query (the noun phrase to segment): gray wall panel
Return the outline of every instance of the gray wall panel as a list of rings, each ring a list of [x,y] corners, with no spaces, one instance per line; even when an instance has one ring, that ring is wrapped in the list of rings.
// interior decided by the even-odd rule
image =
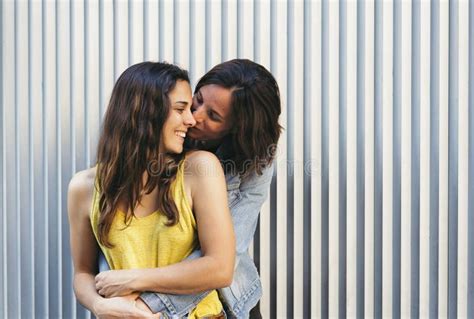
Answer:
[[[237,57],[253,59],[270,69],[279,82],[283,104],[281,123],[285,128],[280,141],[275,174],[250,253],[260,269],[264,291],[261,307],[264,318],[282,318],[394,316],[469,317],[474,316],[474,217],[473,208],[474,170],[473,37],[474,5],[466,1],[343,1],[315,0],[277,1],[211,0],[186,2],[178,0],[22,1],[3,1],[0,6],[1,75],[0,80],[1,199],[0,318],[90,318],[90,313],[77,303],[72,290],[72,275],[67,214],[67,185],[75,172],[94,165],[100,125],[115,80],[128,65],[144,60],[164,60],[188,68],[193,85],[214,64]]]

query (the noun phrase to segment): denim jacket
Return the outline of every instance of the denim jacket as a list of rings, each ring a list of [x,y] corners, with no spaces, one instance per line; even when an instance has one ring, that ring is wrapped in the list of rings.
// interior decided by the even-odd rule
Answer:
[[[236,258],[233,282],[229,287],[218,289],[219,294],[228,318],[248,318],[250,310],[256,305],[262,295],[262,290],[260,278],[254,263],[248,253],[248,249],[253,238],[261,208],[268,196],[269,188],[273,174],[273,164],[262,171],[263,175],[251,174],[242,181],[239,175],[226,174],[227,191],[229,207],[231,211],[236,239]],[[208,291],[200,293],[185,295],[166,294],[151,292],[143,292],[140,297],[154,313],[160,312],[172,318],[184,318],[190,310],[194,309],[199,302],[207,295]],[[196,250],[186,259],[196,259],[202,255],[201,250]],[[105,259],[102,255],[99,263],[101,271],[108,268]]]

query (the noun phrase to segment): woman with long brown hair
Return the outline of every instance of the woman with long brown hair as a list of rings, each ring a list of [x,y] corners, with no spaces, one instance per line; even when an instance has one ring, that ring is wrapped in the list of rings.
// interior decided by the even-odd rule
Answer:
[[[228,318],[261,318],[257,304],[262,295],[262,289],[257,268],[247,252],[254,235],[261,207],[268,197],[269,189],[273,174],[273,162],[281,129],[278,121],[281,110],[281,104],[279,90],[276,80],[266,68],[252,61],[244,59],[234,59],[215,66],[199,80],[194,93],[192,109],[196,124],[188,130],[186,145],[192,149],[203,149],[213,152],[220,160],[225,172],[228,200],[234,226],[236,241],[236,261],[233,280],[229,287],[219,288],[219,294]],[[145,274],[127,271],[112,271],[99,274],[96,288],[107,290],[106,296],[125,295],[133,290],[150,291],[141,294],[141,299],[136,300],[139,306],[143,300],[152,311],[179,317],[186,316],[189,310],[207,296],[209,292],[204,284],[185,295],[168,294],[161,289],[130,289],[139,286],[135,283],[146,280]],[[190,255],[185,262],[202,255],[202,251],[198,250]],[[197,275],[190,268],[189,272],[182,276]]]
[[[130,317],[149,317],[150,313],[134,307],[136,296],[104,298],[104,294],[110,296],[110,287],[101,287],[97,277],[97,256],[100,248],[112,270],[133,269],[128,274],[136,273],[147,280],[133,282],[137,287],[130,287],[128,292],[149,290],[177,294],[206,290],[212,290],[206,297],[189,309],[190,317],[217,317],[222,313],[223,307],[214,289],[227,286],[232,282],[235,252],[233,229],[226,196],[224,174],[218,158],[210,152],[196,151],[183,154],[183,145],[187,132],[196,123],[191,113],[191,92],[187,72],[171,64],[146,62],[128,67],[116,82],[104,120],[98,147],[96,167],[77,173],[70,182],[68,196],[71,249],[74,265],[74,290],[79,301],[99,318]],[[180,262],[200,246],[203,255],[196,259]],[[118,285],[128,285],[124,282]]]

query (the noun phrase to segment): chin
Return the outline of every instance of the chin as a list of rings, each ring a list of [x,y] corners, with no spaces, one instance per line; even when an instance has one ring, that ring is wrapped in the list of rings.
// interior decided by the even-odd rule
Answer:
[[[174,149],[172,152],[176,154],[179,154],[183,152],[183,147],[179,147],[179,148]]]

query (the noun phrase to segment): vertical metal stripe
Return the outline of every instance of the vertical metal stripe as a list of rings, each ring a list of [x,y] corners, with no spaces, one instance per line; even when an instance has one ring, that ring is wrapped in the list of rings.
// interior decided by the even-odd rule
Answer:
[[[365,208],[365,114],[365,101],[372,97],[366,97],[364,89],[366,81],[365,70],[366,41],[365,32],[365,20],[366,16],[365,12],[366,6],[364,2],[357,2],[357,97],[357,189],[357,262],[356,260],[357,276],[356,289],[358,293],[356,295],[356,318],[364,318],[365,310],[365,303],[364,299],[365,293]]]
[[[220,14],[222,5],[221,1],[206,1],[206,16],[208,17],[205,22],[206,26],[206,49],[205,60],[206,70],[208,70],[215,65],[222,61],[222,34],[222,26],[223,22]],[[249,34],[254,34],[253,30],[250,30],[250,32],[243,32]],[[249,20],[253,20],[253,18]],[[252,39],[251,37],[248,38]]]
[[[23,87],[24,83],[21,83],[20,74],[21,66],[25,65],[19,61],[19,55],[24,53],[25,48],[22,49],[21,44],[23,36],[21,31],[23,26],[20,22],[21,11],[26,9],[20,7],[26,4],[24,3],[21,4],[15,3],[15,76],[15,182],[16,180],[15,187],[15,223],[8,223],[11,225],[16,225],[12,227],[15,235],[11,237],[16,239],[16,243],[13,247],[17,253],[11,260],[16,260],[16,267],[12,267],[12,269],[21,269],[16,275],[8,274],[13,277],[16,282],[16,286],[10,285],[9,290],[12,299],[11,302],[12,307],[9,315],[10,317],[15,316],[21,317],[21,311],[19,302],[21,295],[21,276],[22,272],[21,261],[21,215],[21,170],[20,166],[21,158],[21,139],[20,128],[21,124],[20,120],[21,100],[20,91],[20,87]]]
[[[440,52],[439,51],[440,46],[439,23],[439,2],[434,0],[431,4],[431,10],[430,27],[431,31],[430,38],[430,50],[431,54],[430,69],[431,71],[430,76],[431,80],[430,85],[430,182],[430,263],[429,271],[430,275],[429,317],[438,317],[438,293],[439,285],[438,283],[439,273],[438,261],[439,255],[439,157],[439,87],[440,83],[439,78]]]
[[[58,123],[58,134],[57,138],[58,148],[58,166],[61,170],[58,176],[58,238],[64,239],[63,230],[67,222],[67,218],[63,218],[63,212],[67,212],[65,201],[65,196],[66,192],[62,189],[67,185],[66,175],[68,172],[66,166],[69,162],[67,146],[63,147],[63,142],[66,138],[68,133],[67,127],[68,121],[63,115],[65,110],[69,109],[66,105],[70,103],[69,92],[69,70],[68,63],[61,63],[67,61],[70,53],[68,49],[70,46],[67,40],[70,26],[67,21],[69,10],[68,4],[56,2],[57,11],[56,22],[56,28],[58,36],[56,42],[57,67],[58,79],[57,102],[56,108],[58,115],[57,119]],[[64,256],[68,256],[66,249],[67,244],[67,240],[61,240],[58,245],[58,275],[60,279],[58,283],[58,296],[67,296],[66,289],[67,283],[71,278],[66,278],[68,261]],[[66,312],[67,306],[67,298],[62,297],[62,301],[58,306],[58,317],[63,316]],[[61,30],[57,27],[62,24]],[[57,54],[61,51],[61,55]]]
[[[239,28],[243,25],[242,16],[242,11],[243,1],[241,0],[236,0],[237,2],[236,14],[237,18],[237,28]],[[242,32],[238,32],[237,37],[237,56],[238,58],[242,58],[243,52],[242,54],[243,46],[243,38],[242,40],[243,35]]]
[[[0,75],[0,138],[2,145],[0,164],[0,172],[1,183],[0,190],[1,194],[0,199],[0,206],[1,208],[0,217],[2,224],[0,231],[0,237],[2,241],[0,256],[0,316],[6,317],[6,296],[5,292],[6,290],[5,286],[6,280],[6,259],[5,255],[6,251],[6,200],[7,197],[6,192],[6,150],[5,107],[4,86],[5,68],[3,46],[0,50],[0,68],[2,71]],[[4,8],[7,4],[2,2],[0,5],[0,43],[4,43],[4,34],[5,27]]]
[[[375,284],[375,251],[374,247],[375,235],[375,101],[375,79],[376,75],[375,70],[376,55],[375,26],[375,1],[367,1],[364,5],[365,20],[364,21],[365,52],[364,59],[364,77],[365,115],[364,120],[366,128],[365,133],[365,173],[364,180],[365,194],[364,201],[365,205],[364,236],[364,312],[365,316],[374,316]]]
[[[226,61],[229,59],[228,44],[227,42],[229,41],[227,35],[229,31],[228,23],[229,23],[228,13],[229,9],[228,1],[223,1],[221,7],[222,26],[221,37],[221,41],[222,47],[221,51],[222,61]]]
[[[329,81],[328,88],[328,117],[329,121],[328,126],[328,173],[329,189],[328,230],[329,234],[328,238],[329,290],[328,300],[329,304],[329,317],[338,316],[339,296],[339,195],[339,150],[338,146],[339,136],[339,4],[336,2],[329,2],[329,25],[328,34],[329,38],[328,49],[329,55],[328,62],[329,66],[328,77]]]
[[[115,1],[114,6],[115,10],[114,15],[114,27],[115,35],[114,39],[115,43],[115,74],[118,78],[124,70],[129,66],[130,60],[129,48],[130,42],[130,30],[128,22],[129,15],[129,11],[128,2],[122,1]]]
[[[430,29],[431,2],[421,2],[420,5],[420,260],[419,277],[420,275],[419,314],[420,317],[429,317],[429,310],[430,260],[429,251],[431,236],[429,223],[430,221],[430,184],[432,177],[430,173],[430,87],[431,83],[430,72],[431,61],[430,40],[431,27]]]
[[[394,1],[393,16],[393,112],[393,116],[392,120],[393,130],[393,153],[392,157],[393,163],[393,187],[392,191],[393,201],[392,207],[393,213],[392,247],[393,251],[392,280],[392,313],[387,315],[399,318],[401,313],[400,308],[401,304],[400,300],[401,284],[401,231],[405,232],[406,228],[402,229],[401,222],[401,197],[402,169],[401,165],[402,157],[402,148],[401,144],[402,136],[402,82],[402,47],[405,43],[402,40],[402,4],[400,0]]]
[[[190,65],[191,66],[190,73],[192,84],[196,83],[198,78],[202,76],[206,72],[205,61],[206,49],[204,45],[206,37],[206,31],[202,22],[203,17],[207,20],[204,3],[202,2],[194,2],[193,0],[191,9],[192,21],[190,21],[190,27],[192,27],[191,34],[192,46],[190,49],[190,56],[194,59]]]
[[[311,89],[316,89],[311,84],[312,75],[310,71],[312,67],[312,57],[316,56],[317,60],[319,55],[313,55],[311,51],[311,17],[311,2],[308,0],[304,0],[304,37],[303,50],[304,54],[303,59],[304,63],[303,78],[304,91],[303,102],[303,112],[305,115],[303,121],[304,130],[303,139],[303,143],[304,147],[303,156],[304,169],[303,186],[304,191],[303,196],[303,241],[302,245],[303,251],[303,311],[302,313],[304,318],[310,318],[312,314],[311,311],[311,283],[312,279],[311,266],[311,230],[312,232],[311,224],[312,220],[311,211],[312,208],[311,203],[312,186],[311,182],[312,174],[311,142],[313,137],[311,133],[311,126],[316,124],[312,122],[315,105],[311,99]],[[315,215],[313,218],[317,218]]]
[[[174,55],[173,48],[173,42],[175,38],[175,33],[173,27],[173,21],[174,1],[160,1],[161,6],[160,9],[161,18],[160,33],[161,37],[160,38],[161,42],[160,49],[162,54],[160,54],[160,60],[165,61],[172,63]],[[206,21],[208,18],[204,10],[204,16],[206,16]]]
[[[321,214],[321,240],[322,244],[321,251],[321,275],[322,279],[321,292],[321,317],[326,318],[329,316],[329,284],[328,280],[329,276],[329,235],[328,231],[329,225],[328,219],[329,215],[329,160],[328,156],[329,144],[329,91],[328,87],[329,79],[329,23],[328,19],[329,13],[329,0],[322,0],[322,63],[321,61],[322,78],[321,99],[322,97],[321,116],[321,173],[322,177]]]
[[[469,109],[469,163],[468,174],[469,178],[468,193],[468,210],[469,214],[468,219],[468,262],[468,276],[467,317],[474,317],[474,3],[469,2],[469,60]]]
[[[88,81],[90,77],[91,70],[89,70],[90,53],[89,32],[89,26],[90,22],[88,6],[87,5],[89,0],[85,0],[83,5],[84,15],[83,36],[84,42],[84,50],[83,54],[84,58],[84,73],[83,78],[84,94],[83,98],[84,104],[84,130],[85,152],[85,167],[89,167],[91,161],[90,158],[90,132],[89,125],[90,127],[89,114],[89,101],[90,95]]]
[[[38,140],[33,138],[33,132],[38,133],[33,125],[32,117],[37,115],[38,108],[33,106],[33,100],[37,98],[35,89],[32,85],[33,81],[33,77],[37,77],[37,70],[33,63],[33,58],[30,52],[38,49],[32,35],[33,31],[33,24],[36,28],[37,20],[37,11],[33,12],[33,2],[28,2],[28,22],[27,33],[28,41],[27,52],[20,53],[20,56],[26,53],[28,56],[28,64],[27,74],[28,80],[27,89],[28,101],[25,107],[28,111],[26,116],[21,116],[22,123],[19,125],[22,132],[28,131],[27,144],[21,143],[23,148],[28,148],[26,156],[21,155],[22,158],[28,158],[28,177],[21,176],[21,185],[28,194],[28,200],[23,200],[24,209],[22,209],[21,225],[25,228],[29,230],[29,234],[25,236],[21,233],[21,251],[29,253],[22,254],[20,288],[21,291],[28,291],[28,294],[24,295],[20,294],[22,303],[27,307],[20,306],[20,315],[32,317],[35,311],[33,302],[35,295],[35,290],[32,283],[36,280],[34,273],[36,269],[34,262],[35,251],[33,246],[35,237],[35,217],[34,213],[36,206],[34,193],[36,188],[35,185],[41,178],[41,176],[36,176],[35,161],[41,162],[41,159],[36,158],[37,142],[41,143],[41,135]],[[27,170],[20,168],[21,175]],[[18,108],[23,109],[20,102]],[[23,194],[19,195],[24,198]],[[40,47],[39,52],[42,52]],[[44,200],[41,197],[40,201]]]
[[[383,27],[383,42],[382,90],[382,129],[383,151],[382,155],[383,165],[382,175],[383,191],[382,214],[381,218],[382,224],[381,230],[382,236],[381,266],[382,272],[382,316],[392,316],[392,299],[393,287],[392,283],[393,257],[393,3],[383,2]]]
[[[104,81],[105,68],[104,63],[105,59],[104,40],[104,23],[105,25],[104,18],[104,0],[99,0],[99,31],[98,29],[99,35],[99,75],[99,105],[98,105],[100,117],[99,118],[99,122],[102,123],[103,113],[104,115],[105,103],[106,103],[105,98],[106,95]],[[143,41],[146,43],[148,41]]]
[[[469,44],[468,31],[469,9],[467,1],[459,1],[457,11],[458,9],[458,33],[457,37],[458,49],[458,59],[456,63],[458,66],[458,105],[456,129],[458,133],[458,169],[457,167],[458,175],[457,179],[458,189],[458,217],[456,233],[458,254],[456,259],[457,263],[457,317],[462,318],[467,318],[467,284],[468,278],[467,273],[468,253],[467,249],[468,229],[468,147],[468,91],[469,87],[468,66],[468,54]]]
[[[458,46],[458,4],[455,0],[449,3],[449,102],[449,175],[448,179],[449,191],[448,203],[449,207],[448,234],[448,316],[451,318],[457,318],[457,272],[458,242],[457,238],[458,208],[458,107],[459,86],[458,81],[458,57],[459,53]]]
[[[150,56],[150,45],[148,41],[148,40],[150,36],[149,24],[150,18],[150,1],[148,0],[143,0],[142,13],[143,19],[142,24],[143,40],[142,38],[143,44],[143,60],[146,61],[150,61],[152,60]],[[100,0],[101,7],[101,9],[103,5],[102,2],[104,0]],[[176,17],[175,20],[176,22]]]
[[[204,4],[205,8],[205,14],[206,18],[204,22],[205,34],[205,40],[204,44],[205,48],[205,69],[208,70],[212,67],[211,64],[210,59],[213,43],[211,43],[212,37],[211,38],[212,30],[211,25],[213,21],[212,20],[213,18],[211,8],[211,4],[209,0],[205,0]]]
[[[287,187],[286,191],[287,195],[287,207],[286,211],[287,217],[286,229],[287,235],[287,263],[286,283],[287,287],[286,294],[287,305],[286,314],[286,318],[294,317],[294,304],[293,300],[294,292],[294,261],[295,257],[294,250],[294,239],[295,213],[294,208],[295,200],[294,196],[295,182],[295,155],[294,157],[295,148],[293,138],[295,134],[295,111],[294,104],[295,78],[294,69],[291,64],[294,58],[294,53],[292,49],[294,46],[293,38],[294,40],[294,4],[287,1],[287,23],[288,41],[289,45],[286,46],[287,52],[287,58],[286,62],[289,67],[287,73],[288,90],[286,103],[287,113],[287,125],[286,129],[287,133]],[[293,46],[289,44],[293,42]]]
[[[294,173],[293,177],[294,181],[294,190],[293,195],[294,227],[292,231],[293,239],[294,260],[293,277],[294,292],[293,297],[294,306],[293,317],[303,317],[303,290],[304,267],[303,263],[304,257],[303,245],[304,237],[304,180],[305,176],[303,162],[304,164],[304,118],[305,116],[304,109],[304,29],[304,1],[292,3],[292,9],[290,13],[293,26],[288,46],[293,48],[292,59],[290,66],[293,71],[293,76],[294,80],[292,84],[294,111],[294,134],[292,138],[294,145],[294,151],[293,155],[294,159]]]
[[[103,29],[103,36],[102,40],[99,40],[99,45],[102,45],[102,50],[98,49],[101,55],[99,62],[103,68],[104,73],[102,78],[103,80],[102,103],[100,106],[100,120],[103,118],[108,101],[115,79],[115,73],[114,69],[115,65],[115,49],[114,22],[115,18],[114,13],[114,1],[104,1],[102,3],[103,9],[102,14],[99,14],[100,25]],[[156,38],[153,34],[152,39]]]
[[[310,202],[311,206],[311,214],[309,217],[311,224],[309,227],[311,232],[308,236],[311,240],[309,244],[310,254],[310,278],[311,282],[310,301],[311,304],[310,315],[314,317],[322,316],[321,308],[322,298],[322,273],[321,269],[322,265],[321,251],[322,247],[322,228],[321,224],[322,220],[321,216],[322,208],[321,176],[322,126],[321,120],[322,98],[322,79],[324,75],[322,71],[322,38],[323,34],[322,29],[322,3],[311,1],[310,4],[311,18],[309,22],[310,26],[310,56],[315,58],[311,58],[310,66],[306,68],[313,75],[310,82],[311,88],[310,94],[312,108],[311,117],[312,126],[310,127],[311,145],[311,198]]]
[[[75,123],[74,116],[75,118],[74,100],[76,83],[75,78],[75,72],[76,66],[74,61],[76,55],[74,45],[76,40],[75,33],[75,24],[74,3],[71,3],[69,8],[70,19],[69,17],[70,25],[70,35],[69,39],[70,51],[70,71],[69,75],[70,87],[69,120],[69,131],[70,159],[70,164],[68,177],[73,175],[76,170],[76,150]],[[68,280],[67,287],[64,292],[67,293],[69,298],[66,298],[66,317],[75,318],[76,316],[76,300],[74,295],[69,293],[72,289],[72,280]],[[73,273],[69,262],[66,268],[67,271],[65,275],[72,279]],[[65,249],[69,254],[69,246]],[[69,233],[68,228],[66,228],[66,232]]]
[[[374,85],[374,177],[374,189],[375,193],[374,200],[374,295],[374,313],[366,315],[382,318],[382,243],[383,186],[383,144],[382,117],[383,97],[382,93],[383,65],[382,53],[383,41],[383,23],[382,19],[383,7],[383,2],[375,1],[375,21],[374,25],[375,31],[375,46]]]
[[[174,47],[174,63],[176,63],[180,66],[184,68],[188,68],[189,66],[190,55],[189,54],[189,41],[190,37],[189,30],[189,3],[181,1],[177,1],[175,4],[174,15],[175,40]],[[215,44],[217,47],[218,43]]]
[[[118,40],[118,35],[117,24],[118,26],[117,17],[117,10],[118,12],[117,5],[117,1],[119,0],[112,0],[113,2],[113,40],[114,38],[113,45],[113,62],[114,60],[113,69],[113,74],[114,82],[118,77],[118,73],[117,69],[118,69],[117,65],[118,61],[117,57],[118,47],[118,43],[117,38]]]
[[[399,181],[400,203],[398,207],[399,211],[399,226],[398,230],[393,230],[399,233],[396,240],[401,243],[397,263],[394,267],[394,271],[399,275],[398,279],[397,301],[394,297],[394,310],[400,317],[409,317],[411,304],[411,243],[411,223],[412,210],[411,207],[411,176],[412,121],[411,117],[412,101],[412,67],[414,66],[412,56],[412,47],[413,35],[412,22],[413,18],[412,9],[412,2],[401,1],[400,5],[401,15],[398,22],[401,25],[397,28],[401,31],[398,42],[401,47],[399,51],[402,56],[398,59],[399,67],[398,82],[400,97],[396,99],[398,106],[393,109],[399,108],[400,132],[401,139],[398,151],[400,151],[399,162],[393,164],[398,166],[400,176],[398,177]]]
[[[144,61],[148,61],[145,58],[145,39],[144,34],[146,26],[145,22],[144,9],[145,3],[142,1],[139,2],[135,3],[134,14],[133,18],[135,22],[136,20],[135,27],[135,38],[136,40],[134,44],[134,51],[132,59],[132,63],[136,63]],[[175,37],[173,38],[179,39],[179,36],[176,36],[176,33],[174,33]],[[172,29],[177,30],[177,28],[175,27]],[[173,53],[175,51],[173,45]]]
[[[412,128],[411,153],[411,243],[411,314],[412,317],[419,317],[419,281],[420,263],[419,258],[420,248],[419,244],[420,238],[420,149],[420,1],[414,1],[412,5],[412,15],[413,19],[412,28],[412,98],[411,124]]]
[[[64,158],[63,165],[61,169],[63,178],[62,185],[68,185],[69,180],[74,170],[73,144],[72,133],[72,109],[74,85],[74,79],[72,71],[74,67],[72,61],[74,55],[73,48],[74,35],[73,28],[74,19],[73,16],[73,5],[70,3],[64,3],[63,14],[64,19],[63,21],[66,25],[66,30],[63,36],[62,46],[67,50],[68,54],[66,61],[61,64],[64,71],[62,83],[67,83],[66,87],[61,91],[64,93],[62,113],[63,125],[64,138],[62,142],[64,147],[62,155]],[[64,280],[62,290],[62,301],[63,309],[62,316],[70,318],[74,318],[76,305],[72,285],[72,279],[73,275],[71,258],[66,258],[65,263],[64,272],[63,276]],[[67,218],[63,218],[62,224],[62,228],[65,240],[62,245],[63,256],[70,256],[69,239],[69,226]],[[63,211],[67,212],[67,204],[65,198],[63,201]]]
[[[157,14],[157,10],[153,10],[159,5],[155,2],[150,2],[149,0],[145,0],[143,6],[143,15],[144,19],[143,24],[143,41],[144,61],[156,61],[156,34],[160,30],[150,27],[153,25],[157,25],[158,23],[157,19],[153,17]],[[189,21],[189,16],[185,18]],[[189,33],[189,29],[184,31]]]
[[[60,72],[61,62],[59,52],[62,52],[59,48],[60,42],[59,24],[60,6],[58,2],[54,3],[55,16],[54,27],[56,32],[55,43],[55,54],[56,86],[55,101],[54,101],[56,128],[56,163],[58,170],[56,174],[56,183],[57,187],[56,192],[56,207],[57,211],[56,216],[57,220],[56,229],[52,230],[57,232],[57,237],[58,241],[56,253],[57,259],[56,287],[51,288],[56,290],[56,294],[51,299],[57,301],[57,313],[51,314],[61,318],[63,311],[63,295],[61,292],[63,284],[63,269],[64,265],[61,244],[63,237],[62,229],[63,215],[62,203],[63,193],[63,186],[61,177],[62,173],[62,147],[61,143],[62,137],[61,122],[60,93],[62,90],[62,84],[60,80]],[[103,88],[99,86],[99,91],[102,92]],[[102,71],[98,73],[102,75]]]
[[[439,316],[444,318],[448,316],[448,255],[448,242],[449,208],[448,201],[449,185],[448,181],[449,169],[448,162],[449,150],[448,152],[449,144],[448,136],[449,126],[449,94],[448,90],[449,86],[449,45],[439,46],[440,54],[440,64],[439,62],[440,73],[439,77],[440,85],[438,88],[440,94],[439,139],[440,137],[439,145],[440,149],[439,156],[440,160],[439,179],[439,187],[440,191],[439,196],[440,203],[439,216],[439,289],[439,305]],[[440,17],[440,43],[449,43],[449,3],[441,0],[439,13]]]
[[[176,2],[172,2],[174,3],[173,8],[173,28],[174,32],[173,41],[173,60],[172,58],[173,63],[177,64],[181,67],[185,68],[188,66],[181,64],[183,63],[180,58],[180,52],[179,52],[181,40],[182,32],[179,28],[180,24],[179,15],[179,10],[182,3]],[[188,19],[187,18],[183,16],[183,21],[188,21]]]
[[[42,158],[42,164],[43,176],[42,187],[44,191],[44,204],[42,208],[44,213],[43,228],[40,228],[41,234],[43,238],[43,246],[44,251],[40,251],[37,260],[44,260],[44,267],[40,283],[44,283],[38,292],[43,294],[43,298],[42,303],[36,295],[34,300],[35,306],[35,313],[45,314],[46,317],[49,317],[49,291],[48,287],[50,282],[49,273],[50,269],[49,256],[50,258],[49,239],[49,224],[50,220],[49,215],[50,210],[49,197],[49,177],[53,172],[50,173],[48,165],[49,161],[50,147],[48,129],[51,127],[46,125],[50,116],[49,107],[53,103],[50,98],[50,90],[55,89],[54,82],[49,75],[54,72],[53,65],[50,65],[48,58],[52,56],[49,54],[50,44],[49,38],[55,35],[48,27],[51,21],[46,21],[46,16],[47,4],[43,2],[41,6],[42,40],[43,38],[42,49],[42,79],[44,91],[42,97],[42,135],[43,139]],[[41,214],[37,215],[41,218]],[[37,298],[39,302],[36,302]]]
[[[133,7],[133,1],[127,1],[127,19],[126,23],[127,27],[128,37],[127,54],[128,52],[127,60],[127,64],[128,66],[132,65],[133,62],[132,58],[134,41],[135,37],[133,31],[133,26],[134,22],[133,15],[134,8]]]
[[[346,139],[347,133],[347,44],[347,1],[341,0],[339,7],[339,55],[338,59],[339,69],[339,101],[338,105],[339,111],[339,137],[338,141],[339,155],[339,159],[338,163],[339,169],[339,207],[338,211],[339,219],[339,243],[338,247],[339,253],[339,264],[338,269],[339,275],[338,292],[338,305],[339,311],[338,315],[343,318],[347,316],[346,301],[347,303],[347,264],[347,243],[346,245],[347,236],[346,232],[347,226],[347,143]]]
[[[346,59],[345,63],[346,73],[346,95],[345,99],[346,109],[346,132],[344,135],[347,155],[345,159],[347,168],[346,179],[347,198],[346,205],[345,231],[346,259],[344,264],[346,271],[346,288],[345,297],[346,301],[344,305],[346,317],[355,318],[357,311],[357,236],[357,149],[357,62],[358,57],[357,52],[357,3],[353,1],[347,1],[345,10],[346,12],[346,24],[344,28],[346,33],[346,41],[347,43],[345,53]]]
[[[16,269],[12,265],[15,255],[11,252],[14,248],[15,243],[7,245],[11,230],[14,226],[14,222],[12,214],[7,211],[15,212],[15,205],[16,201],[15,192],[16,187],[15,150],[16,136],[15,132],[16,118],[16,51],[16,3],[10,2],[2,2],[2,36],[5,41],[11,45],[2,47],[2,72],[8,80],[4,79],[3,83],[4,85],[2,99],[2,106],[11,105],[13,108],[10,113],[3,110],[3,116],[4,134],[3,139],[4,143],[3,156],[4,160],[3,164],[4,174],[3,188],[4,200],[3,206],[4,210],[3,219],[3,239],[2,243],[4,264],[3,267],[3,300],[3,312],[5,319],[11,315],[13,304],[10,304],[11,298],[9,287],[14,280],[13,276],[9,278],[9,273],[10,269]]]
[[[259,23],[260,7],[259,3],[256,1],[254,1],[252,10],[253,10],[252,24],[254,27],[254,34],[252,44],[253,50],[252,55],[257,63],[261,63],[259,57],[260,59],[260,47],[258,44],[262,41],[261,36],[261,23]]]
[[[196,24],[195,11],[196,2],[191,0],[190,4],[189,13],[189,32],[190,36],[189,53],[190,58],[189,63],[189,69],[188,69],[191,82],[191,86],[194,86],[196,84],[195,81],[196,76],[193,74],[195,74],[196,56],[193,52],[196,45],[196,41],[195,37],[196,33],[195,22]]]
[[[164,56],[164,50],[165,46],[164,39],[165,27],[164,7],[164,2],[166,1],[159,1],[159,17],[158,21],[159,25],[159,30],[158,34],[159,40],[158,39],[159,47],[158,60],[160,61],[164,61],[165,57]]]

